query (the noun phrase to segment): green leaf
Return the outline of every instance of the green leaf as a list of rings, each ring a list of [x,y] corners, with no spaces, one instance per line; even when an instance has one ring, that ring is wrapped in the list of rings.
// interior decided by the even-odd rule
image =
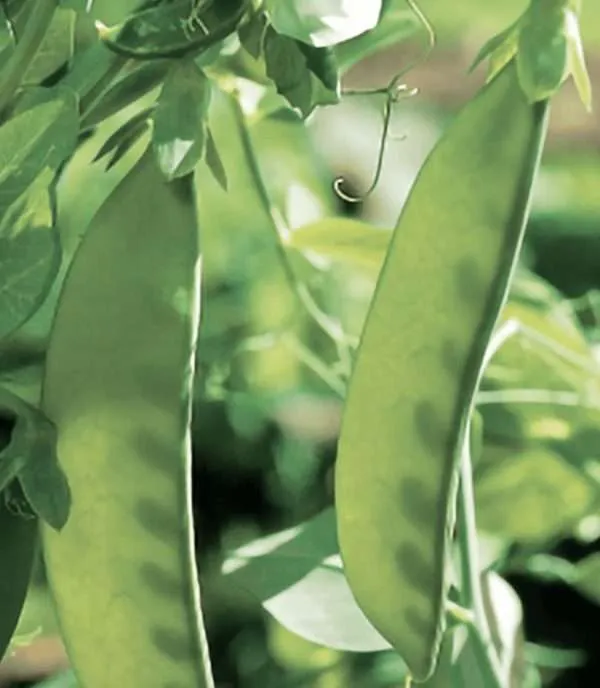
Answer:
[[[490,81],[514,56],[517,51],[517,44],[520,27],[520,20],[517,20],[505,30],[488,40],[480,50],[473,62],[469,70],[471,72],[482,62],[489,57],[490,61],[488,71],[487,80]]]
[[[0,467],[19,464],[16,476],[20,483],[24,494],[35,514],[49,523],[53,528],[60,530],[67,521],[71,503],[69,487],[56,457],[56,434],[54,426],[38,409],[24,401],[6,389],[0,389],[0,413],[4,418],[14,418],[14,424],[9,443],[0,456]]]
[[[94,157],[94,163],[110,153],[114,153],[107,166],[108,169],[118,162],[146,131],[149,125],[149,118],[154,108],[150,107],[140,111],[128,120],[107,138],[97,153]]]
[[[362,60],[376,53],[404,42],[416,35],[422,27],[412,11],[408,9],[405,0],[390,0],[384,4],[380,19],[376,27],[359,36],[338,44],[334,48],[340,71],[343,73]]]
[[[84,128],[93,127],[130,105],[162,83],[166,76],[171,66],[167,60],[158,60],[136,65],[134,69],[117,81],[107,90],[99,101],[86,116],[82,124]]]
[[[244,48],[250,55],[256,59],[260,58],[262,54],[265,35],[268,24],[268,20],[265,14],[261,12],[253,15],[250,21],[247,21],[238,31],[238,35],[241,43]]]
[[[299,251],[313,252],[321,257],[348,264],[354,267],[366,269],[375,276],[379,271],[383,262],[391,236],[391,230],[379,229],[361,221],[337,217],[323,219],[300,227],[289,234],[288,245]]]
[[[232,552],[223,565],[224,580],[230,585],[240,588],[258,600],[269,613],[284,627],[309,641],[335,649],[354,652],[371,652],[389,649],[389,645],[370,624],[358,607],[346,582],[338,552],[333,509],[328,509],[302,525],[259,539]]]
[[[24,519],[14,514],[8,507],[5,500],[0,497],[0,608],[2,612],[0,616],[0,661],[4,656],[18,622],[27,592],[37,548],[37,535],[38,525],[36,521]]]
[[[371,0],[367,3],[362,0],[323,0],[319,3],[296,0],[265,0],[265,6],[274,29],[280,34],[290,37],[316,47],[332,46],[360,35],[374,28],[378,23],[382,7],[382,0]]]
[[[71,503],[71,495],[67,479],[60,467],[56,455],[56,440],[54,427],[45,419],[40,419],[37,426],[35,442],[32,446],[25,464],[18,474],[18,479],[29,503],[35,514],[59,532],[68,520]]]
[[[114,66],[115,62],[115,55],[103,43],[98,41],[81,53],[76,54],[68,74],[61,80],[61,84],[78,94],[79,98],[83,98],[89,94]]]
[[[517,64],[519,80],[523,90],[530,102],[536,102],[550,97],[558,90],[568,74],[567,12],[564,1],[555,2],[551,5],[540,0],[535,0],[524,16],[518,38]]]
[[[55,275],[60,257],[56,234],[50,229],[53,225],[52,202],[50,196],[58,168],[75,147],[78,130],[77,100],[70,90],[52,89],[52,99],[25,110],[0,127],[0,285],[0,338],[6,336],[24,323],[34,312],[45,295]]]
[[[109,28],[97,24],[99,35],[111,50],[125,56],[140,60],[183,57],[205,51],[229,36],[236,31],[248,9],[249,0],[231,0],[215,2],[198,2],[194,4],[187,0],[174,0],[167,3],[156,3],[132,14],[120,25]]]
[[[23,80],[24,84],[37,84],[56,72],[59,68],[71,59],[74,51],[75,13],[70,9],[62,9],[58,8],[55,12],[49,27],[40,46],[26,72]]]
[[[587,70],[581,37],[578,16],[574,11],[567,9],[566,14],[566,29],[568,52],[568,69],[573,76],[574,82],[580,98],[586,109],[591,113],[592,107],[592,89],[589,75]]]
[[[340,86],[339,73],[334,51],[327,48],[316,48],[299,42],[297,45],[306,58],[306,65],[309,71],[329,90],[337,94],[338,98],[340,94]]]
[[[153,116],[153,143],[160,169],[169,180],[186,175],[191,172],[203,157],[206,149],[208,112],[211,95],[211,83],[192,60],[183,60],[176,63],[166,79]]]
[[[507,456],[501,451],[494,451],[497,461],[488,453],[488,460],[483,469],[478,471],[476,477],[476,498],[478,526],[485,532],[523,542],[538,542],[564,534],[597,503],[599,488],[585,475],[568,464],[557,454],[547,450],[531,448],[527,450],[513,449]]]
[[[339,83],[336,75],[335,82],[338,88],[333,90],[329,87],[334,84],[331,52],[324,52],[319,55],[315,52],[307,56],[306,47],[293,39],[278,34],[270,27],[265,34],[264,52],[267,76],[274,81],[278,93],[285,97],[292,107],[297,108],[305,119],[319,105],[335,104],[339,101]],[[316,68],[317,72],[312,71]]]
[[[0,409],[0,438],[1,442],[0,459],[0,493],[4,491],[7,486],[16,476],[25,463],[26,458],[24,454],[15,451],[11,449],[11,437],[14,433],[17,422],[17,418],[12,413],[8,413],[5,409]]]

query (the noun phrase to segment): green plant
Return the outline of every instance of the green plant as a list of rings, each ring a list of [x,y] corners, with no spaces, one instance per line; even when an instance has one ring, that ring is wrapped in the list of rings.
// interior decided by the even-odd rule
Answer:
[[[404,39],[425,39],[420,62],[433,50],[434,29],[414,1],[389,0],[348,14],[342,2],[148,1],[110,26],[90,18],[93,3],[74,0],[5,1],[0,79],[0,277],[0,380],[7,431],[0,447],[0,652],[26,641],[18,615],[32,589],[38,528],[49,592],[73,669],[57,685],[210,686],[213,682],[196,577],[190,494],[192,405],[219,398],[249,436],[290,390],[310,389],[342,402],[344,411],[336,471],[335,504],[299,526],[230,550],[216,579],[229,590],[246,589],[285,627],[332,650],[323,666],[340,685],[350,681],[344,652],[393,654],[392,680],[436,686],[535,686],[516,664],[522,648],[519,600],[500,575],[514,567],[535,569],[545,541],[598,512],[600,473],[593,461],[566,460],[549,429],[570,422],[569,438],[597,430],[597,363],[575,317],[565,314],[565,301],[534,274],[516,270],[552,97],[570,74],[587,108],[592,98],[578,30],[579,4],[568,0],[533,0],[521,17],[484,47],[475,62],[489,58],[488,82],[448,127],[423,166],[393,232],[335,215],[316,161],[307,155],[305,120],[317,110],[358,94],[384,98],[384,128],[374,180],[365,195],[352,195],[339,177],[332,187],[348,203],[364,200],[380,180],[392,111],[403,98],[417,93],[402,81],[413,63],[383,87],[359,92],[342,89],[342,76],[361,59]],[[523,470],[576,496],[544,518],[525,522],[497,516]],[[323,260],[363,273],[375,291],[354,329],[344,322],[338,286],[320,292],[314,276]],[[292,228],[288,203],[293,174],[318,200],[319,216]],[[593,598],[594,560],[568,570],[547,557],[544,566]],[[105,160],[109,187],[96,214],[94,188],[83,180],[91,161]],[[294,610],[329,592],[339,601],[334,621]],[[480,530],[506,541],[484,566],[476,553]],[[298,482],[311,466],[287,447],[278,459]],[[84,194],[72,235],[65,231],[71,199]],[[305,171],[277,160],[294,147]],[[533,547],[526,557],[510,559],[512,541]],[[242,404],[248,396],[262,409],[254,417]],[[269,156],[266,144],[279,126],[282,132]],[[285,293],[268,280],[275,271],[287,286]],[[308,596],[302,587],[314,574],[319,581]],[[215,562],[199,560],[202,577]],[[197,339],[201,294],[204,314]],[[260,126],[268,128],[258,152]],[[200,286],[201,256],[207,266]]]

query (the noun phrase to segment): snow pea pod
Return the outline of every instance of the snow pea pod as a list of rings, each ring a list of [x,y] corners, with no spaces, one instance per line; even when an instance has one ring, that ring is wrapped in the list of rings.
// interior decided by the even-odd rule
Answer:
[[[179,57],[206,50],[231,34],[237,29],[248,8],[248,0],[205,0],[195,5],[189,0],[176,0],[173,2],[144,10],[134,15],[118,26],[110,28],[101,27],[100,36],[108,48],[122,55],[139,60]]]
[[[167,688],[208,688],[213,686],[201,610],[194,549],[190,477],[191,460],[190,425],[194,357],[199,317],[200,255],[193,179],[191,175],[166,183],[151,153],[148,149],[99,209],[76,252],[63,285],[51,331],[42,390],[42,407],[57,429],[57,456],[71,487],[72,511],[60,534],[42,525],[42,543],[50,587],[67,651],[80,684],[86,688],[117,686],[151,686]]]
[[[513,60],[464,107],[430,154],[416,180],[395,229],[365,323],[345,405],[336,466],[335,493],[339,542],[348,581],[357,601],[371,622],[406,661],[415,681],[425,681],[434,671],[444,628],[444,605],[448,584],[445,570],[455,517],[457,470],[468,419],[482,372],[484,354],[502,306],[522,242],[533,183],[547,127],[547,101],[529,105],[521,91]]]

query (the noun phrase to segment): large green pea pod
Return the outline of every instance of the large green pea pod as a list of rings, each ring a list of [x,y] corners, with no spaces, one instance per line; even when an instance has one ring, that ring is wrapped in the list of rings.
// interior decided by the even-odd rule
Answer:
[[[502,305],[522,242],[532,186],[547,126],[547,101],[529,105],[519,86],[514,60],[470,101],[441,138],[420,171],[395,230],[365,324],[345,406],[336,469],[336,506],[340,548],[350,586],[365,615],[406,661],[415,681],[425,681],[434,669],[444,628],[444,605],[448,584],[445,569],[454,521],[458,465],[468,418],[482,372],[484,355]]]
[[[178,688],[205,688],[213,685],[201,609],[194,550],[190,478],[191,458],[190,433],[192,382],[199,315],[200,257],[192,175],[166,183],[148,150],[99,209],[74,256],[61,293],[51,333],[42,392],[42,407],[57,429],[57,458],[69,481],[72,497],[71,514],[61,533],[42,526],[43,549],[50,586],[65,644],[80,685],[84,688],[147,686]]]

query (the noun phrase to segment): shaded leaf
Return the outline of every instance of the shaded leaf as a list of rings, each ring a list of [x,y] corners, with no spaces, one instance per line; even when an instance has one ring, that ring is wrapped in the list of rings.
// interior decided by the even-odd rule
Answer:
[[[139,112],[129,119],[107,138],[97,153],[94,157],[94,162],[99,160],[110,153],[115,153],[109,162],[107,169],[113,166],[136,142],[146,130],[148,125],[148,120],[154,108],[150,107]]]
[[[70,493],[67,482],[56,457],[56,434],[54,426],[38,409],[24,401],[6,389],[0,389],[0,412],[3,416],[15,419],[9,443],[0,456],[1,465],[20,463],[16,476],[20,483],[25,496],[34,513],[59,531],[66,522],[70,507]]]
[[[100,100],[86,116],[82,124],[83,128],[93,127],[137,100],[161,84],[170,69],[170,63],[166,60],[158,60],[139,65],[116,82],[106,91]]]
[[[293,39],[278,34],[270,27],[265,34],[264,51],[267,75],[275,84],[278,93],[284,97],[293,107],[298,109],[305,119],[318,105],[336,104],[339,100],[339,79],[334,66],[332,53],[324,49],[320,52],[316,49],[309,50]],[[333,90],[334,81],[337,88]]]
[[[214,2],[199,2],[195,8],[190,4],[190,0],[173,0],[172,2],[156,4],[129,15],[121,25],[108,28],[102,25],[97,26],[101,40],[105,42],[110,49],[121,55],[140,60],[181,57],[206,51],[236,31],[248,8],[248,0],[233,0]]]
[[[264,13],[257,13],[252,16],[251,20],[246,22],[238,31],[238,35],[241,43],[244,48],[250,55],[256,59],[261,57],[263,49],[263,43],[268,23],[268,19]]]
[[[52,200],[49,195],[59,167],[74,148],[78,131],[77,100],[70,90],[53,90],[52,99],[25,110],[0,127],[0,285],[0,337],[4,337],[21,325],[30,317],[44,297],[58,267],[59,251],[56,234],[49,229],[53,226]]]
[[[39,83],[55,72],[63,65],[71,59],[74,49],[75,13],[70,9],[63,9],[59,8],[55,12],[41,44],[29,66],[23,78],[23,83]]]
[[[211,83],[192,60],[182,60],[174,65],[166,79],[153,116],[153,144],[160,169],[169,180],[186,175],[191,172],[203,157],[206,149],[208,112],[211,96]]]
[[[0,660],[3,658],[13,635],[25,600],[37,548],[37,521],[24,519],[13,513],[8,507],[4,499],[0,495],[0,607],[3,611],[0,615]]]
[[[81,53],[77,53],[66,76],[61,81],[62,86],[69,88],[78,95],[80,99],[86,97],[113,66],[115,61],[115,56],[102,42],[98,41]]]

